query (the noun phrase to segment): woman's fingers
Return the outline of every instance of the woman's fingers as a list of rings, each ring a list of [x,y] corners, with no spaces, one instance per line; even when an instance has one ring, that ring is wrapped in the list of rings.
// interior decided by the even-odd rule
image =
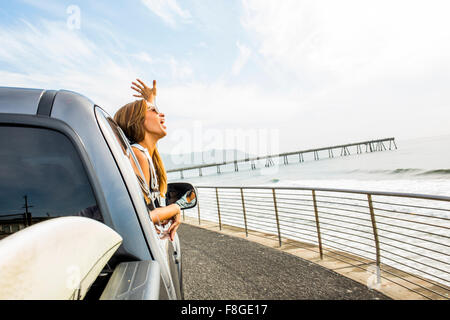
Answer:
[[[143,88],[139,86],[134,85],[132,86],[131,87],[131,88],[137,91],[140,91],[141,92],[145,90]]]
[[[153,102],[154,96],[156,96],[157,92],[156,85],[156,80],[153,80],[153,87],[151,88],[146,85],[142,80],[138,79],[136,79],[137,82],[132,81],[132,85],[131,88],[141,94],[141,96],[137,96],[143,98],[150,102]]]
[[[174,241],[175,235],[178,228],[178,224],[170,233],[170,240],[173,241]]]
[[[132,86],[131,88],[136,91],[142,94],[143,92],[143,90],[139,88],[134,87]]]
[[[134,85],[137,89],[138,89],[142,91],[144,91],[145,88],[138,84],[134,82],[132,82],[132,86],[133,84],[132,89]]]
[[[139,79],[135,79],[144,87],[142,88],[147,88],[147,87],[144,82]]]

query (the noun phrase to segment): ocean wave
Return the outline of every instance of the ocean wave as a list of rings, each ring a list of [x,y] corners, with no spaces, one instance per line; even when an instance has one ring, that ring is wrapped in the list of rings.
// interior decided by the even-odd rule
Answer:
[[[407,174],[419,176],[428,175],[450,175],[450,169],[434,169],[430,170],[414,168],[397,168],[399,169],[391,170],[351,170],[350,173],[366,173],[373,174],[396,175],[409,175]]]
[[[425,171],[421,173],[417,174],[420,175],[449,175],[450,173],[450,169],[437,169],[435,170],[431,170]]]

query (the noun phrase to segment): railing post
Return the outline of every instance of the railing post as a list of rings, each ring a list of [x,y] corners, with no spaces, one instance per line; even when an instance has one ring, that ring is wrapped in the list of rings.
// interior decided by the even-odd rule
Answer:
[[[218,212],[219,226],[220,231],[222,229],[221,226],[221,220],[220,209],[219,198],[218,193],[218,189],[217,187],[215,188],[216,194],[217,208]]]
[[[371,194],[368,194],[368,200],[371,218],[372,224],[375,243],[376,252],[376,256],[377,276],[377,283],[381,283],[381,274],[380,251],[378,235],[375,217],[372,201],[372,197]]]
[[[246,213],[244,199],[243,190],[244,189],[240,188],[241,196],[242,206],[243,210],[244,222],[245,227],[246,237],[248,237],[247,220],[246,217]]]
[[[315,190],[312,190],[312,194],[314,207],[316,224],[317,233],[318,237],[319,251],[320,255],[320,259],[323,260],[323,253],[321,237],[319,219],[318,210],[317,206]]]
[[[279,221],[277,205],[275,190],[276,189],[272,188],[273,197],[275,213],[277,226],[278,236],[279,241],[279,245],[280,247],[282,246],[281,235]]]

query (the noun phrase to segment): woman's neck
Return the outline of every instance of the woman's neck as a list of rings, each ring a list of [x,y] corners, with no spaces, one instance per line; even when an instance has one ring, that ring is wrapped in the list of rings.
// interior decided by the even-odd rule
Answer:
[[[140,145],[147,149],[151,157],[153,157],[154,150],[155,150],[158,139],[157,139],[151,135],[147,134],[146,135],[143,141],[138,142]]]

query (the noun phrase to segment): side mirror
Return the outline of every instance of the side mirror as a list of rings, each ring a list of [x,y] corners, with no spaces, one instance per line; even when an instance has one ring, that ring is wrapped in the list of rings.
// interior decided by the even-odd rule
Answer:
[[[188,183],[168,183],[168,189],[166,195],[166,205],[172,204],[183,198],[182,202],[181,209],[189,209],[194,208],[197,204],[197,193],[195,188],[192,184]]]

